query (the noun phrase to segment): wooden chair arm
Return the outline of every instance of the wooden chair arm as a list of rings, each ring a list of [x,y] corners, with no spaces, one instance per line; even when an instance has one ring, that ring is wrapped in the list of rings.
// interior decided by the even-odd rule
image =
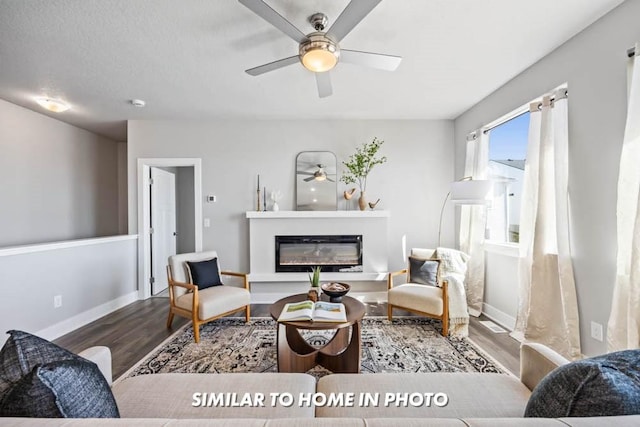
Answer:
[[[248,274],[244,273],[228,271],[221,271],[220,274],[230,276],[239,277],[243,279],[244,287],[245,289],[249,289]]]
[[[407,269],[403,269],[394,272],[390,272],[388,275],[388,280],[387,278],[388,284],[388,289],[392,289],[393,287],[393,278],[400,275],[405,274],[407,274],[408,270]]]
[[[245,277],[248,275],[245,273],[236,272],[228,271],[221,271],[220,274],[223,275],[233,276],[240,277]]]
[[[169,282],[169,286],[177,286],[185,288],[192,291],[197,292],[198,288],[196,285],[188,283],[174,281],[172,280],[170,281]]]

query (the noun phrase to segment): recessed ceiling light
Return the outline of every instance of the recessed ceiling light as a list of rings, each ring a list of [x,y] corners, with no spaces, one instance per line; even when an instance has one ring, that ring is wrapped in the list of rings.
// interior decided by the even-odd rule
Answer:
[[[133,106],[140,108],[145,107],[146,103],[144,100],[137,99],[133,99],[129,101]]]
[[[36,101],[39,105],[48,110],[53,112],[60,113],[68,110],[70,107],[68,104],[61,100],[47,97],[36,97]]]

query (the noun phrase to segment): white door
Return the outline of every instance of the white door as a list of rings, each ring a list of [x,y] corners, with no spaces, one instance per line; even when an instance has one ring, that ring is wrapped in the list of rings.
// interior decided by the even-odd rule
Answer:
[[[168,257],[176,253],[176,213],[175,190],[175,175],[171,173],[152,166],[151,171],[151,238],[152,294],[156,295],[168,287],[166,268],[168,261]]]

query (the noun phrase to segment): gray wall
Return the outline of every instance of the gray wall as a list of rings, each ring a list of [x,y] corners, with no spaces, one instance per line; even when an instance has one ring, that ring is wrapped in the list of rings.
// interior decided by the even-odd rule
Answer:
[[[218,202],[203,204],[203,218],[211,218],[211,228],[204,228],[204,249],[214,249],[219,252],[224,268],[249,271],[248,225],[244,212],[255,209],[256,175],[260,174],[262,183],[268,190],[278,189],[282,191],[281,210],[295,210],[295,157],[301,151],[326,150],[336,152],[340,171],[341,162],[354,152],[356,146],[369,141],[375,136],[386,141],[380,152],[388,157],[388,163],[375,167],[370,176],[367,191],[369,200],[382,199],[378,208],[390,211],[389,234],[389,268],[403,268],[406,262],[402,259],[401,238],[406,233],[408,245],[433,247],[436,243],[440,208],[454,174],[451,166],[454,162],[453,125],[452,121],[410,121],[302,120],[294,121],[272,120],[206,121],[130,121],[128,127],[129,189],[129,230],[134,233],[137,227],[137,159],[159,157],[202,158],[203,194],[217,195]],[[453,244],[453,221],[446,221],[442,244]],[[340,182],[338,186],[340,195],[345,187]]]
[[[111,235],[118,234],[118,199],[117,146],[115,142],[70,125],[4,101],[0,100],[0,206],[0,247],[26,244]]]
[[[176,167],[176,223],[178,236],[177,237],[177,253],[186,253],[195,251],[195,226],[194,219],[195,215],[194,184],[194,167]]]
[[[135,236],[121,236],[114,238],[96,239],[69,247],[42,250],[36,247],[34,252],[7,254],[0,250],[0,279],[3,295],[0,299],[0,347],[8,337],[4,333],[12,328],[38,334],[47,339],[53,339],[100,317],[123,305],[135,299],[137,276],[137,241]],[[56,295],[62,296],[62,306],[54,309],[53,302]]]
[[[606,325],[609,314],[615,276],[616,254],[616,193],[619,162],[626,115],[626,50],[640,39],[640,1],[627,1],[617,8],[470,109],[455,120],[456,162],[456,177],[462,177],[466,134],[524,104],[567,81],[569,90],[569,182],[572,248],[581,322],[582,350],[587,356],[606,352],[606,345],[590,338],[590,320]],[[510,286],[518,286],[514,279]]]

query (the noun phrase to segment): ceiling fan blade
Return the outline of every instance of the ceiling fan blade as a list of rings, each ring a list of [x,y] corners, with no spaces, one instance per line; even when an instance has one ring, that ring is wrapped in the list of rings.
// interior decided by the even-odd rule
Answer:
[[[381,0],[351,0],[351,1],[336,20],[327,32],[329,34],[338,42],[344,38],[358,23],[376,7]]]
[[[299,43],[307,40],[306,34],[304,34],[292,24],[279,14],[262,0],[239,0],[239,2],[281,31]]]
[[[315,179],[315,176],[310,176],[312,177],[306,178],[302,181],[309,182]]]
[[[316,175],[312,172],[306,172],[300,171],[296,171],[297,174],[302,175],[307,175],[314,176]]]
[[[330,182],[335,182],[335,181],[328,177],[326,177],[326,180]]]
[[[353,64],[366,66],[388,71],[394,71],[399,65],[403,57],[398,56],[349,50],[341,49],[340,56],[340,61]]]
[[[330,76],[329,72],[323,72],[321,73],[315,73],[318,91],[319,97],[322,98],[332,95],[332,88]]]
[[[269,63],[260,66],[245,70],[245,72],[253,76],[260,75],[281,68],[294,64],[299,62],[299,55],[294,56],[282,59]]]

